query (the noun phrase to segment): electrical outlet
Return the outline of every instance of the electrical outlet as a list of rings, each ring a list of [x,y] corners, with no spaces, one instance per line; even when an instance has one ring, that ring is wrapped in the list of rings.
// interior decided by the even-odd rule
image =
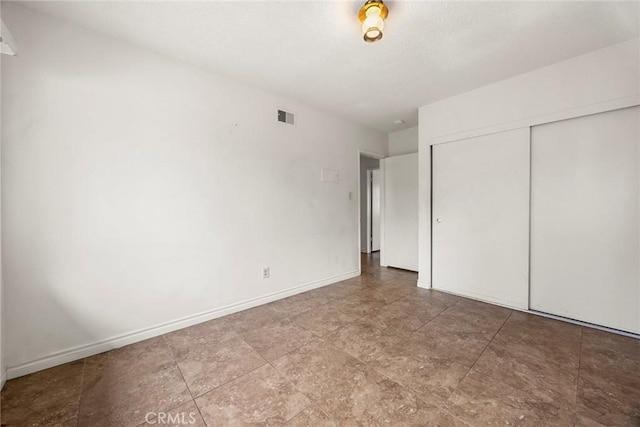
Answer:
[[[268,279],[270,276],[270,268],[268,267],[263,267],[262,274],[262,278],[264,279]]]

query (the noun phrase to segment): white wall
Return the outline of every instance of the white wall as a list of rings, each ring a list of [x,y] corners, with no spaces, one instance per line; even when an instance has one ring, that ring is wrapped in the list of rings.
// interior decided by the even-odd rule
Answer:
[[[419,111],[420,203],[420,251],[419,284],[426,287],[430,286],[431,257],[430,248],[431,219],[430,214],[430,174],[430,145],[512,129],[516,129],[567,118],[638,104],[640,100],[640,44],[637,38],[626,42],[605,48],[502,81],[447,99],[421,107]]]
[[[418,126],[394,132],[390,132],[388,135],[388,150],[389,156],[395,156],[412,153],[417,153],[419,148],[418,135]]]
[[[380,160],[369,157],[360,156],[360,221],[361,232],[360,235],[361,242],[360,249],[362,253],[370,253],[368,237],[370,235],[368,219],[368,213],[369,197],[367,191],[367,170],[372,169],[378,169],[380,165]]]
[[[5,343],[9,376],[15,376],[193,323],[356,274],[359,268],[357,202],[347,195],[358,190],[358,150],[386,154],[387,136],[295,102],[251,88],[192,66],[87,31],[7,2],[2,13],[20,46],[20,55],[2,62],[2,124],[3,176],[2,213],[7,334]],[[296,112],[296,127],[276,122],[277,107]],[[339,183],[320,183],[320,169],[326,167],[339,171]],[[261,280],[262,266],[271,267],[271,279]]]

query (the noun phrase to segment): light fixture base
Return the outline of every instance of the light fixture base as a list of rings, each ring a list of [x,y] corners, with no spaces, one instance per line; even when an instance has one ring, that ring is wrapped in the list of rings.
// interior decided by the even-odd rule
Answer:
[[[386,5],[380,0],[368,0],[361,8],[358,13],[358,17],[361,24],[367,17],[366,13],[369,8],[374,7],[378,7],[380,10],[380,17],[385,20],[388,16],[388,9]]]

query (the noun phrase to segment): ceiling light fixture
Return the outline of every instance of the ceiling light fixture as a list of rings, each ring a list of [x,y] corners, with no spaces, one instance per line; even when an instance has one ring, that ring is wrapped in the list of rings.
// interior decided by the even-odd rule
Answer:
[[[388,9],[381,0],[368,0],[362,7],[357,16],[362,24],[362,30],[364,34],[364,41],[368,43],[372,43],[379,40],[383,37],[384,20],[388,17]]]

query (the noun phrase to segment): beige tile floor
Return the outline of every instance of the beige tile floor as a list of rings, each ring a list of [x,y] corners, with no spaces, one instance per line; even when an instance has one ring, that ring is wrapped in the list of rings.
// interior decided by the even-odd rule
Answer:
[[[483,426],[488,425],[560,426],[640,426],[640,340],[536,316],[416,287],[416,274],[377,266],[376,257],[364,257],[362,276],[85,359],[8,381],[1,393],[2,426],[131,426],[152,425],[237,426],[252,424],[302,426],[367,425]]]

